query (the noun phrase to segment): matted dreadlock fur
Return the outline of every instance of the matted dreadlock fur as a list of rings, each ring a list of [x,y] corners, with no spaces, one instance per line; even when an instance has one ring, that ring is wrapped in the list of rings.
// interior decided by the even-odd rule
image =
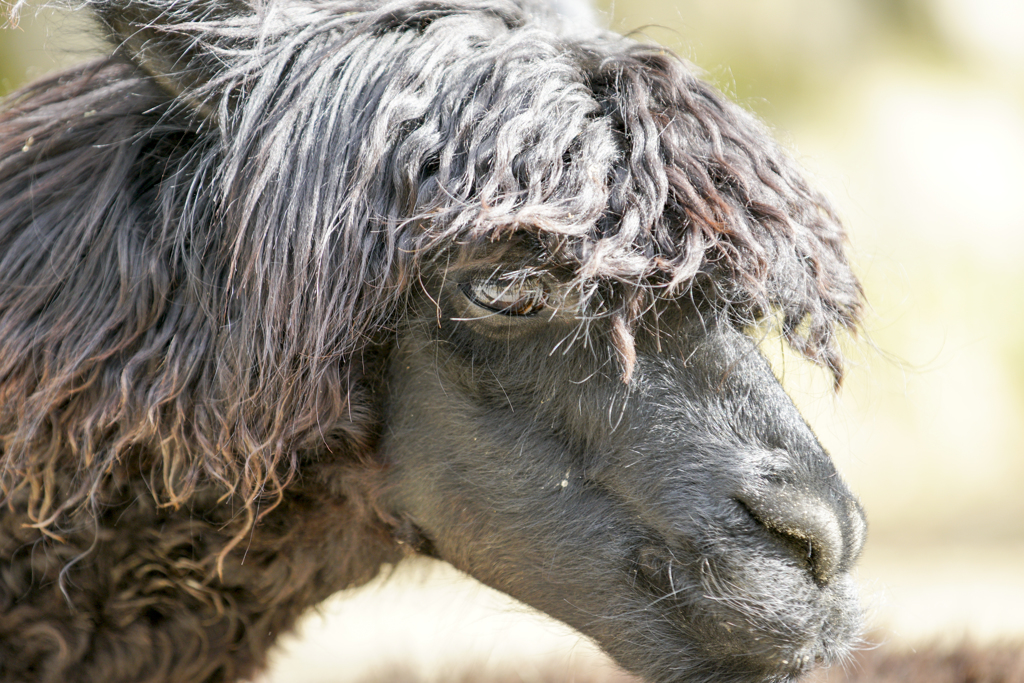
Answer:
[[[212,6],[204,19],[177,20],[172,5],[132,6],[145,23],[126,40],[144,46],[151,33],[190,42],[190,60],[224,62],[217,79],[201,83],[192,63],[173,64],[186,100],[203,103],[197,116],[168,100],[145,73],[117,59],[58,74],[11,96],[0,116],[0,314],[0,394],[4,492],[32,487],[32,518],[46,530],[70,507],[89,504],[100,481],[133,447],[155,448],[150,476],[163,479],[164,504],[181,505],[201,480],[213,479],[252,507],[258,498],[273,501],[296,471],[300,452],[319,442],[318,415],[364,410],[348,393],[347,366],[369,344],[381,344],[420,263],[445,247],[523,231],[534,234],[553,262],[575,268],[585,293],[597,282],[618,283],[633,296],[680,297],[696,286],[725,314],[750,322],[777,309],[788,343],[842,377],[835,330],[855,325],[861,292],[843,251],[844,233],[829,203],[806,183],[757,121],[700,81],[686,63],[662,49],[603,35],[557,34],[519,6],[501,2],[328,2]],[[72,464],[80,473],[70,490],[56,491],[54,471]]]

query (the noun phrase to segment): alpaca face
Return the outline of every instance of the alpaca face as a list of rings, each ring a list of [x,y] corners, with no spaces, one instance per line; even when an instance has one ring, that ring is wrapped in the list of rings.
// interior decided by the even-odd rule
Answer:
[[[842,655],[857,632],[859,613],[848,570],[860,551],[865,529],[862,511],[749,337],[711,321],[690,303],[672,303],[650,313],[636,334],[633,376],[624,384],[610,321],[578,308],[570,288],[549,272],[513,282],[492,268],[482,272],[451,270],[428,281],[399,332],[390,365],[383,454],[392,468],[392,511],[412,524],[409,542],[595,638],[621,665],[651,681],[690,680],[764,681],[782,679]]]

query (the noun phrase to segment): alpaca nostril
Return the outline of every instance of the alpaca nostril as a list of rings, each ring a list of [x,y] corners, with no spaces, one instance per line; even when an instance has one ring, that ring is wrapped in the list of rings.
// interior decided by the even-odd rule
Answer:
[[[777,534],[800,560],[807,563],[815,580],[822,585],[827,584],[844,569],[848,554],[843,525],[840,518],[828,503],[807,493],[798,491],[795,487],[781,486],[745,491],[737,498],[756,520],[769,530]],[[851,528],[849,536],[855,536],[857,532]]]

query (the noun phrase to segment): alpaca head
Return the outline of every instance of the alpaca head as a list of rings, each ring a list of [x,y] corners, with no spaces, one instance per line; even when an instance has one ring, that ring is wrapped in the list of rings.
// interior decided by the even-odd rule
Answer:
[[[843,654],[857,631],[856,596],[847,571],[859,553],[865,529],[860,508],[748,337],[687,301],[660,304],[633,332],[629,381],[623,381],[615,319],[585,320],[577,294],[557,273],[534,274],[520,281],[496,281],[493,261],[485,269],[449,267],[428,280],[398,330],[387,381],[387,408],[381,454],[391,466],[390,508],[408,522],[403,540],[591,635],[621,664],[649,681],[779,681]],[[526,264],[504,260],[499,268]]]
[[[443,560],[594,637],[620,664],[650,681],[781,681],[845,654],[858,629],[859,612],[849,571],[865,538],[862,511],[746,332],[773,320],[792,347],[842,378],[836,335],[857,323],[861,292],[844,253],[844,234],[832,210],[755,120],[694,76],[691,68],[667,52],[594,29],[569,28],[543,8],[504,2],[301,0],[260,3],[90,1],[115,38],[154,88],[145,96],[113,82],[88,105],[109,119],[90,146],[123,165],[118,179],[102,184],[86,163],[64,166],[63,184],[94,184],[107,209],[86,213],[68,199],[64,226],[107,225],[116,238],[73,263],[120,263],[123,325],[105,312],[109,348],[76,355],[54,342],[34,341],[59,372],[35,376],[30,366],[8,371],[11,388],[42,397],[9,419],[8,444],[32,444],[34,426],[63,418],[91,465],[77,470],[70,506],[94,502],[128,446],[161,449],[146,462],[173,505],[223,483],[249,509],[265,499],[286,500],[294,488],[337,463],[336,495],[369,499],[360,522],[385,530],[390,542]],[[5,457],[29,473],[60,469],[57,454],[8,445]],[[4,312],[17,330],[19,312],[63,300],[40,285]],[[95,380],[73,392],[85,361],[93,362]],[[60,285],[67,293],[79,267],[68,265]],[[52,276],[25,269],[25,284]],[[86,311],[78,325],[101,325]]]

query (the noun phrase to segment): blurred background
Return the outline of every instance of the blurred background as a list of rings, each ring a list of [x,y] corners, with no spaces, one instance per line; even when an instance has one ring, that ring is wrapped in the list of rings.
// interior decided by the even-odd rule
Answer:
[[[767,340],[765,351],[869,513],[870,533],[859,574],[876,639],[905,643],[1024,638],[1024,1],[1015,0],[625,0],[601,5],[610,28],[676,49],[733,99],[758,113],[835,202],[846,221],[857,266],[871,304],[863,337],[849,342],[851,365],[842,393],[833,396],[826,377]],[[415,666],[457,660],[469,649],[483,662],[600,659],[593,647],[571,632],[440,566],[425,562],[400,568],[391,579],[333,601],[284,644],[266,681],[296,681],[296,666],[306,670],[303,681],[346,680],[384,655]],[[19,24],[0,31],[0,92],[94,53],[98,48],[81,18],[44,12],[31,5],[21,11]]]

